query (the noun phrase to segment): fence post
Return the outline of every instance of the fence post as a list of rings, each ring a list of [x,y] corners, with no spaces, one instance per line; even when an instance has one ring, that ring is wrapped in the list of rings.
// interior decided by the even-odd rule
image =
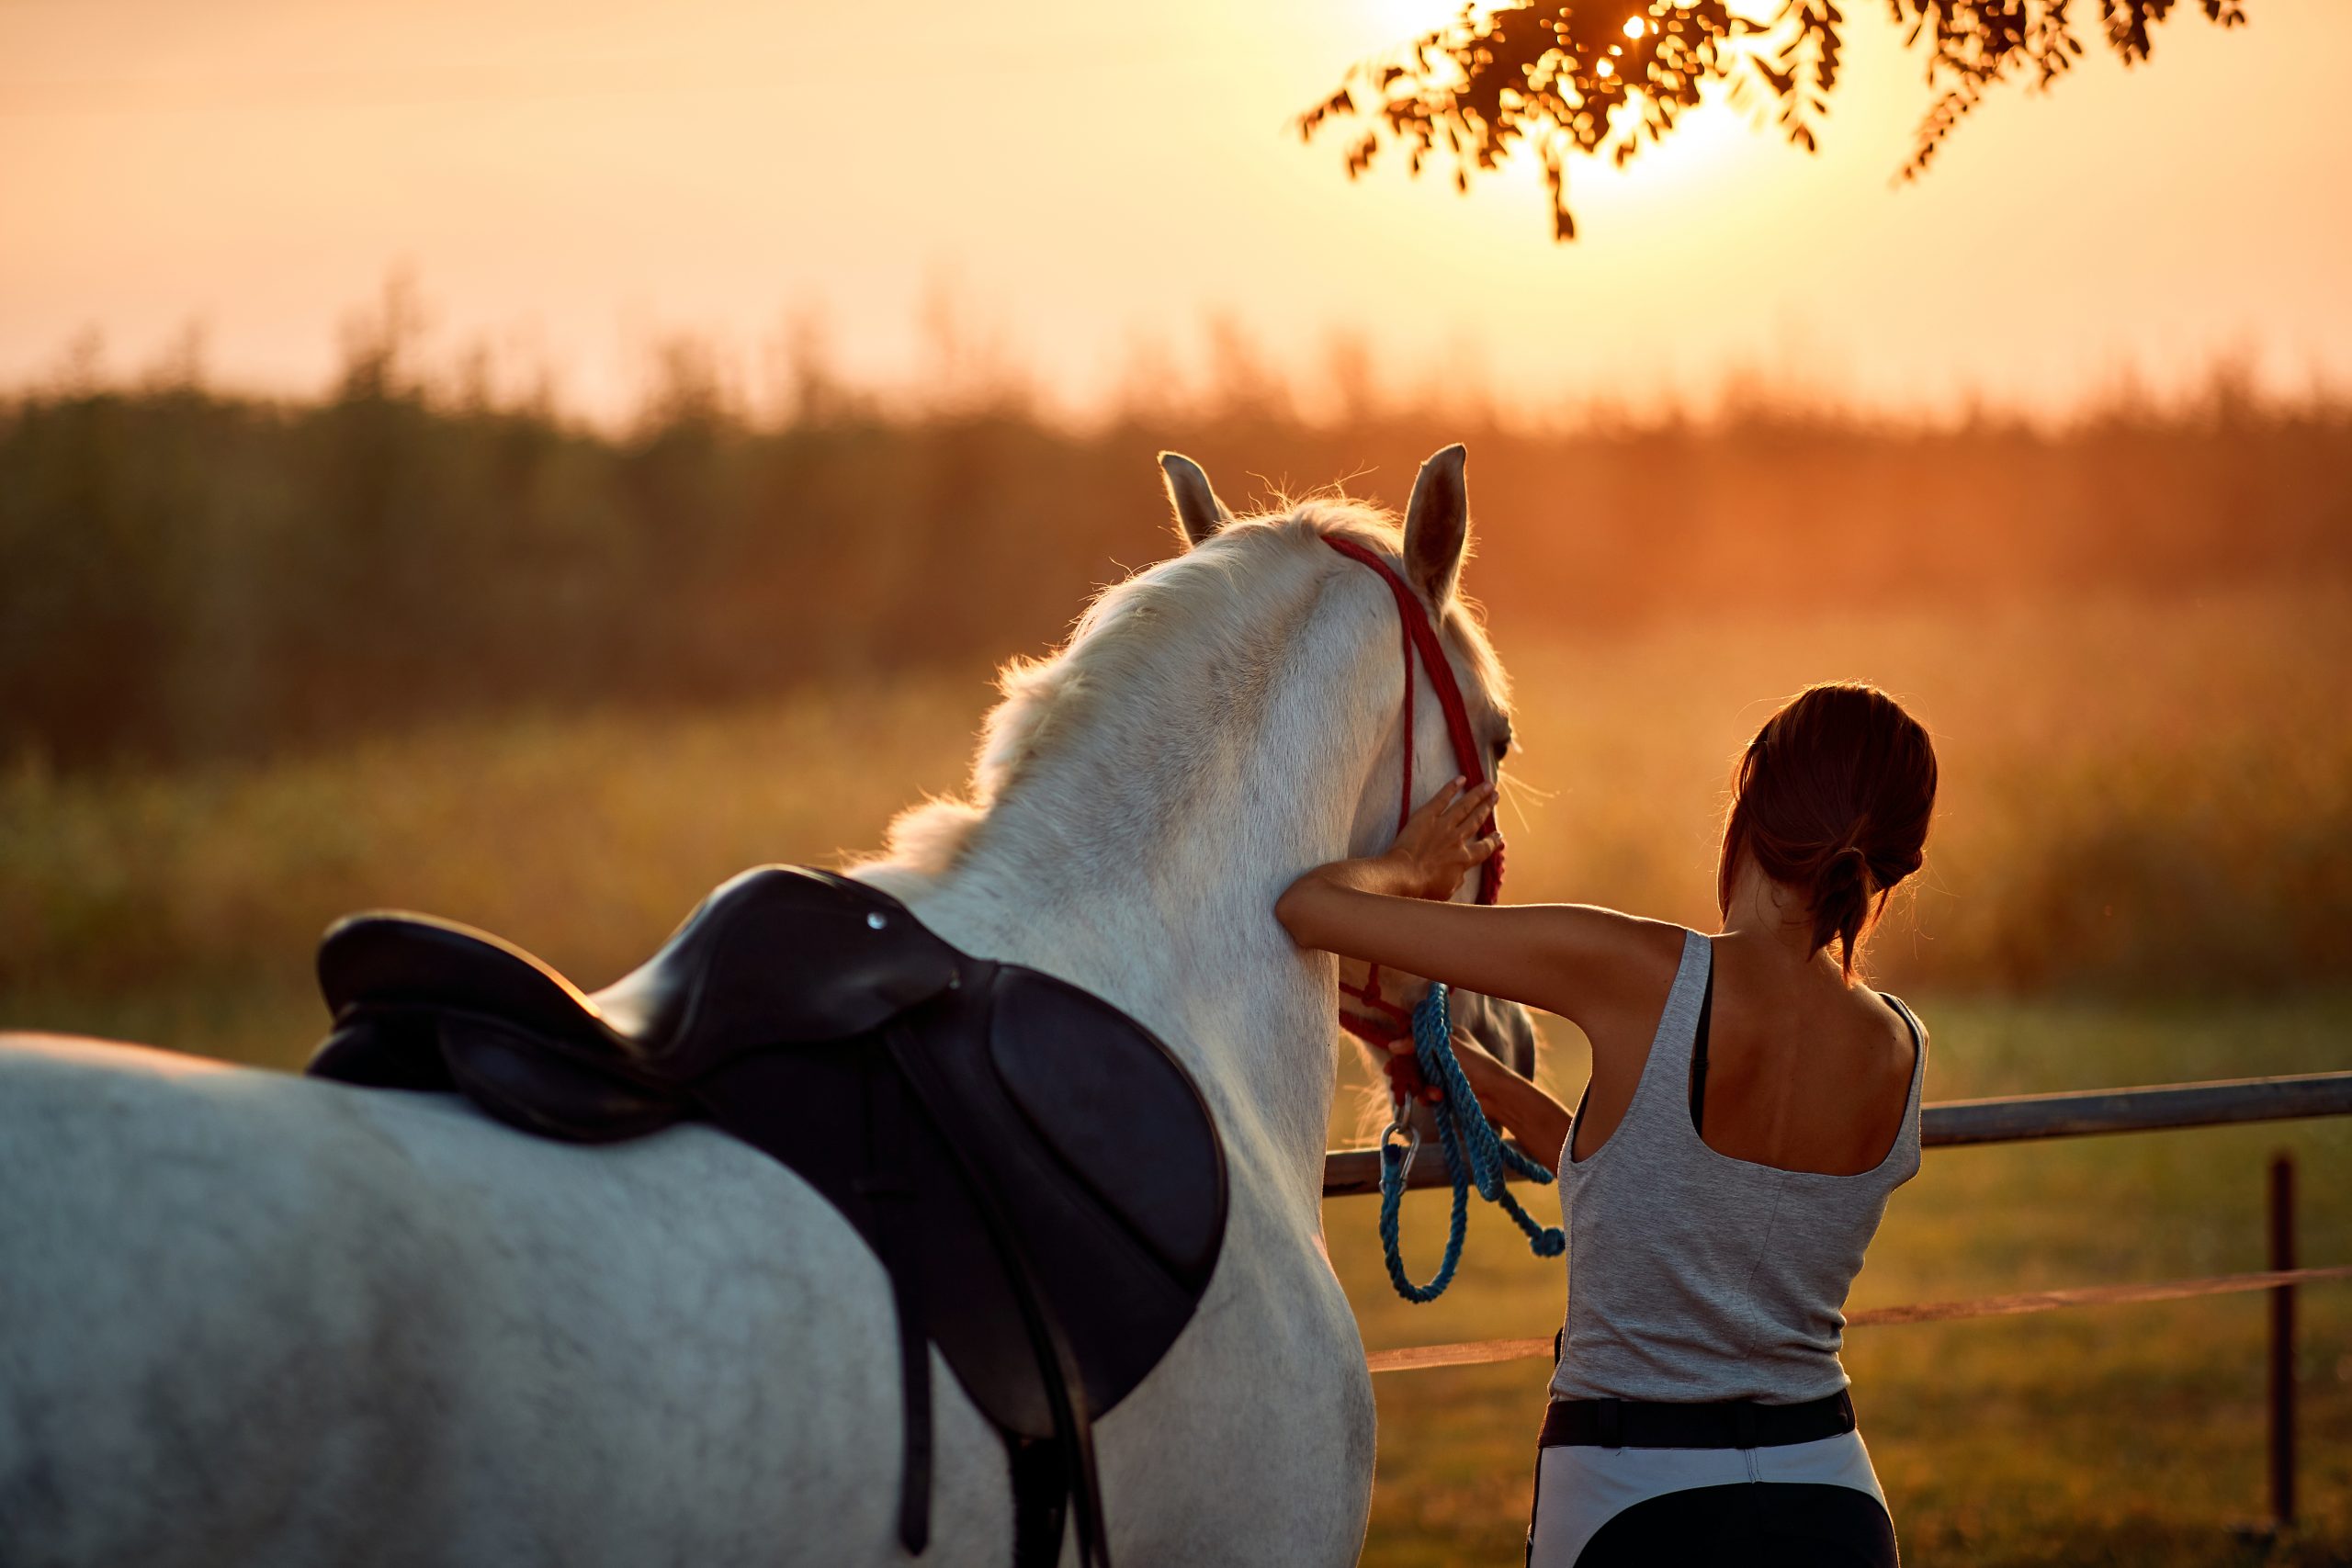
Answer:
[[[2274,1287],[2270,1293],[2269,1392],[2269,1474],[2272,1528],[2279,1532],[2292,1529],[2295,1517],[2295,1286],[2289,1284]],[[2289,1153],[2276,1154],[2268,1166],[2268,1267],[2273,1270],[2291,1270],[2296,1265],[2294,1210],[2294,1161]]]

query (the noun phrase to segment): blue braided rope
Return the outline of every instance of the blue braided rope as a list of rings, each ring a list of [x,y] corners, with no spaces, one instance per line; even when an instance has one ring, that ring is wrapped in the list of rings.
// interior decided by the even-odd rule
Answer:
[[[1382,1139],[1382,1203],[1379,1225],[1389,1278],[1400,1296],[1417,1303],[1433,1301],[1448,1288],[1459,1264],[1465,1237],[1470,1190],[1501,1207],[1525,1235],[1535,1256],[1555,1257],[1565,1252],[1566,1237],[1560,1227],[1542,1225],[1530,1216],[1505,1187],[1507,1170],[1547,1185],[1555,1179],[1552,1171],[1504,1143],[1485,1116],[1453,1050],[1447,987],[1436,983],[1413,1014],[1414,1052],[1423,1080],[1440,1089],[1442,1099],[1431,1109],[1453,1192],[1448,1238],[1439,1268],[1426,1285],[1416,1285],[1408,1278],[1401,1255],[1400,1213],[1407,1172],[1418,1138],[1400,1148],[1392,1139],[1396,1124]],[[1400,1124],[1413,1109],[1406,1106],[1397,1117]]]

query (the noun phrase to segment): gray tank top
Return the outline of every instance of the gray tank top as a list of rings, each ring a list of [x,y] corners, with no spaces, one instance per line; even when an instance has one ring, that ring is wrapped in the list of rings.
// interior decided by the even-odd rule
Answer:
[[[1927,1043],[1916,1017],[1898,1000],[1887,998],[1913,1031],[1916,1056],[1903,1121],[1880,1166],[1850,1176],[1791,1171],[1737,1159],[1708,1147],[1692,1124],[1689,1090],[1692,1050],[1713,959],[1710,941],[1692,931],[1625,1118],[1600,1146],[1577,1163],[1560,1151],[1559,1189],[1568,1247],[1569,1290],[1562,1354],[1551,1385],[1554,1398],[1698,1402],[1746,1399],[1769,1404],[1796,1404],[1836,1393],[1849,1382],[1838,1358],[1845,1321],[1841,1309],[1894,1189],[1916,1175],[1919,1162],[1918,1116]]]

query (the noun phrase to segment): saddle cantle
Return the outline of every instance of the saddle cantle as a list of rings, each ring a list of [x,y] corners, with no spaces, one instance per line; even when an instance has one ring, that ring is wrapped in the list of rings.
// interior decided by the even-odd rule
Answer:
[[[692,1118],[711,1122],[797,1171],[837,1208],[881,1258],[892,1280],[900,1335],[904,1438],[899,1536],[915,1553],[928,1541],[931,1343],[1008,1443],[1016,1495],[1015,1563],[1051,1563],[1074,1496],[1082,1558],[1107,1564],[1090,1431],[1152,1369],[1190,1319],[1216,1264],[1227,1213],[1223,1151],[1206,1106],[1183,1067],[1157,1038],[1107,1002],[1048,975],[959,953],[879,890],[823,872],[771,865],[742,874],[713,891],[647,964],[605,990],[586,995],[550,967],[499,938],[455,923],[396,912],[354,915],[330,929],[317,962],[335,1028],[306,1070],[366,1086],[463,1092],[502,1120],[537,1134],[591,1144],[639,1136]]]

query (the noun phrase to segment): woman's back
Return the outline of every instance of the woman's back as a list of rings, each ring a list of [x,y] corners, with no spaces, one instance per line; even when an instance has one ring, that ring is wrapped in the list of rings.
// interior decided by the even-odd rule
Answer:
[[[1904,1016],[1865,986],[1831,985],[1828,966],[1817,963],[1792,972],[1780,948],[1730,937],[1711,942],[1714,981],[1702,1136],[1710,1147],[1730,1157],[1791,1170],[1853,1175],[1878,1167],[1902,1129],[1917,1055],[1912,1031]]]
[[[1794,1003],[1761,964],[1751,968],[1729,942],[1730,963],[1717,975],[1714,943],[1690,931],[1650,1046],[1613,1127],[1589,1144],[1580,1128],[1559,1174],[1569,1247],[1569,1302],[1555,1398],[1798,1404],[1842,1390],[1842,1305],[1892,1191],[1918,1168],[1917,1111],[1925,1043],[1898,1003],[1883,1007],[1865,991],[1827,993],[1829,1004]],[[1872,1033],[1871,1014],[1841,1004],[1866,998],[1899,1032]],[[1704,1025],[1704,1079],[1692,1072]]]

